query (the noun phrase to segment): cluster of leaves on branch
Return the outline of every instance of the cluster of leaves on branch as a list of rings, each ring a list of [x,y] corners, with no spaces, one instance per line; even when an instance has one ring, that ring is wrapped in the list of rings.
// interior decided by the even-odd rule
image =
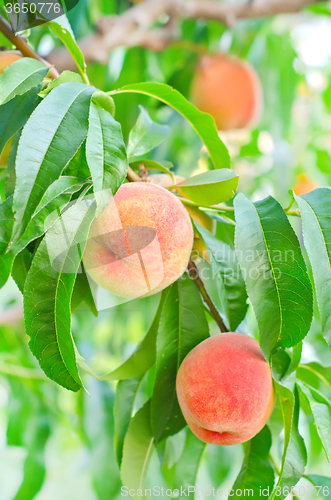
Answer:
[[[54,81],[45,80],[50,70],[39,61],[24,58],[12,64],[0,77],[0,154],[12,138],[7,174],[3,181],[4,200],[0,206],[0,282],[3,287],[11,274],[24,295],[24,314],[26,331],[30,338],[30,348],[47,376],[68,390],[77,391],[83,387],[79,366],[89,371],[77,350],[71,332],[71,313],[83,299],[96,315],[96,305],[80,261],[91,222],[103,207],[103,199],[96,194],[108,189],[114,194],[126,180],[129,165],[135,171],[142,162],[146,168],[169,173],[171,165],[144,159],[144,155],[159,144],[169,132],[168,127],[154,123],[144,107],[125,147],[120,125],[113,116],[115,110],[113,98],[89,84],[83,57],[70,33],[55,23],[50,26],[67,47],[78,65],[79,73],[64,72]],[[301,214],[305,247],[309,260],[309,272],[296,234],[283,207],[272,197],[253,203],[242,194],[232,197],[238,186],[238,178],[231,168],[228,151],[218,135],[213,119],[199,111],[177,91],[165,84],[137,83],[112,91],[112,95],[135,93],[150,96],[175,109],[193,126],[209,153],[214,168],[203,174],[189,179],[180,188],[184,202],[213,216],[218,222],[219,231],[215,237],[196,223],[195,230],[206,245],[217,292],[222,303],[222,314],[227,327],[234,332],[246,317],[248,299],[253,306],[259,328],[259,342],[267,361],[271,363],[277,391],[276,412],[281,412],[284,432],[284,446],[281,466],[277,472],[269,456],[271,434],[267,425],[246,447],[244,462],[235,483],[236,488],[252,488],[257,496],[261,485],[270,488],[271,497],[285,498],[284,487],[291,489],[304,474],[307,460],[305,445],[298,429],[300,407],[312,416],[329,462],[331,458],[330,430],[331,426],[331,368],[324,369],[318,362],[300,366],[302,343],[309,331],[313,315],[313,286],[316,293],[324,338],[331,348],[331,311],[329,298],[331,293],[330,238],[331,191],[323,187],[296,199]],[[207,319],[210,315],[194,282],[187,273],[162,293],[155,318],[148,332],[132,356],[115,370],[97,378],[118,381],[114,410],[115,424],[115,448],[123,484],[136,489],[143,487],[149,461],[155,448],[162,457],[168,439],[186,426],[177,401],[175,385],[177,371],[184,357],[210,334]],[[173,485],[194,483],[205,445],[188,431],[182,453],[174,465],[172,479]],[[147,382],[149,398],[132,418],[136,397],[142,384]],[[330,478],[311,476],[310,482],[328,486]],[[67,246],[61,254],[61,232],[66,227]],[[51,261],[49,247],[59,250],[56,265]],[[315,378],[306,377],[312,371]]]

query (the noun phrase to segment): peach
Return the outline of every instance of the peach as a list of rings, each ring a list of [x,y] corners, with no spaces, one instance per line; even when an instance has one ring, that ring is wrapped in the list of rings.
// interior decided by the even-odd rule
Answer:
[[[177,375],[177,396],[183,415],[193,433],[204,442],[220,445],[231,445],[245,442],[257,434],[264,426],[272,412],[274,401],[274,392],[271,371],[269,365],[264,358],[258,343],[250,337],[242,334],[229,332],[218,334],[207,339],[195,347],[185,358],[181,365]]]
[[[180,277],[186,269],[191,253],[193,241],[193,228],[189,217],[183,205],[174,194],[160,186],[144,182],[123,184],[114,197],[109,197],[109,203],[100,216],[93,221],[84,253],[83,260],[85,268],[92,279],[103,288],[119,296],[127,298],[136,298],[154,294],[165,288]]]
[[[225,130],[243,128],[254,124],[260,116],[262,108],[262,93],[260,81],[254,69],[247,63],[236,58],[227,56],[223,54],[216,54],[202,57],[198,65],[193,79],[191,91],[192,102],[201,110],[212,115],[219,130]]]
[[[318,186],[305,174],[301,174],[299,175],[298,176],[298,181],[299,181],[293,188],[294,193],[298,196],[305,194],[314,190]]]
[[[213,234],[215,233],[216,223],[214,219],[213,219],[197,207],[192,206],[188,205],[184,205],[189,214],[193,220]],[[165,174],[153,174],[148,176],[148,177],[152,182],[165,188],[170,188],[173,184],[172,179],[169,175]],[[209,258],[208,253],[206,246],[201,238],[195,232],[194,237],[193,249],[200,253],[207,262],[209,262]],[[175,175],[175,183],[178,184],[186,179],[182,177]]]
[[[0,74],[4,73],[5,68],[12,64],[14,62],[21,58],[22,58],[22,54],[20,52],[16,51],[7,50],[5,51],[0,51]]]

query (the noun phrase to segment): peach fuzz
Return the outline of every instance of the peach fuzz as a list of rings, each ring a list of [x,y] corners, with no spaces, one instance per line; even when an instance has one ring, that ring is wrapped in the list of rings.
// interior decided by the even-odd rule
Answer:
[[[114,197],[110,199],[108,205],[98,218],[93,221],[84,253],[83,259],[84,265],[88,273],[95,282],[103,288],[119,296],[127,298],[136,298],[154,294],[162,290],[178,279],[186,269],[191,253],[193,241],[193,228],[189,217],[184,207],[174,194],[159,186],[144,182],[123,184]]]
[[[218,130],[226,130],[242,128],[249,126],[256,122],[261,113],[262,107],[262,91],[259,79],[254,69],[247,63],[237,58],[227,56],[223,54],[216,54],[202,57],[198,65],[192,82],[191,95],[192,101],[200,110],[210,114],[214,117]]]
[[[218,334],[207,339],[194,348],[186,357],[182,363],[177,375],[177,396],[183,414],[192,432],[201,440],[208,443],[220,445],[230,445],[242,443],[252,438],[262,429],[272,413],[275,400],[271,371],[269,365],[264,358],[258,343],[250,337],[242,334],[229,332]]]
[[[22,58],[22,55],[17,51],[13,51],[7,50],[5,51],[0,51],[0,74],[4,73],[5,68],[9,66],[14,62]]]

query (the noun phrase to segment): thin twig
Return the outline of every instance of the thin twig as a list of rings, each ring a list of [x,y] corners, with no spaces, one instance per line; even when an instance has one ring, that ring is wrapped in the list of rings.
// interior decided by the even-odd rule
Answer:
[[[45,64],[45,65],[50,67],[50,73],[52,79],[55,79],[59,77],[58,71],[53,67],[52,67],[31,48],[23,37],[16,35],[12,30],[10,25],[4,18],[0,16],[0,30],[7,39],[21,52],[23,56],[28,57],[39,60]]]
[[[213,302],[206,289],[204,284],[200,278],[198,269],[192,259],[189,262],[188,267],[189,275],[194,279],[195,283],[199,290],[204,300],[207,305],[212,316],[220,328],[221,332],[229,332],[225,325],[220,315]]]

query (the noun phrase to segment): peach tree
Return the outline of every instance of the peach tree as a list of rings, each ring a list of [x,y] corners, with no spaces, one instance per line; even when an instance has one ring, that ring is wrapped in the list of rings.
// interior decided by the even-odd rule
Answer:
[[[206,444],[187,429],[180,454],[168,452],[174,437],[186,426],[176,395],[176,376],[183,359],[198,345],[210,336],[210,328],[255,335],[249,328],[248,311],[253,311],[258,325],[258,341],[262,352],[272,371],[276,398],[273,414],[261,431],[245,444],[244,460],[233,485],[234,497],[247,488],[257,499],[263,489],[270,498],[286,498],[302,477],[309,481],[315,495],[330,497],[331,478],[306,473],[307,457],[305,443],[299,431],[299,416],[309,415],[329,462],[331,458],[331,369],[317,362],[301,364],[302,347],[313,320],[313,294],[317,298],[314,313],[319,319],[325,346],[331,347],[331,246],[330,234],[331,193],[328,188],[320,188],[299,197],[291,192],[291,202],[286,209],[273,197],[253,202],[237,191],[239,178],[231,167],[229,152],[219,136],[213,118],[197,109],[180,92],[165,84],[149,82],[130,84],[109,92],[101,91],[88,81],[84,58],[70,30],[53,21],[48,26],[60,39],[75,60],[79,72],[65,71],[57,76],[43,62],[31,57],[22,57],[8,66],[0,76],[0,155],[10,145],[7,167],[1,177],[0,282],[3,288],[11,274],[24,298],[24,320],[30,348],[47,377],[69,391],[84,391],[84,379],[89,376],[105,381],[118,381],[114,410],[115,429],[114,445],[123,487],[144,497],[145,479],[151,455],[157,450],[162,468],[169,461],[167,480],[172,489],[194,485]],[[96,316],[99,308],[95,291],[82,260],[91,225],[109,203],[109,192],[113,197],[126,182],[148,183],[149,171],[160,171],[171,180],[168,190],[190,214],[196,240],[204,246],[203,259],[194,251],[182,276],[161,292],[157,311],[151,326],[133,354],[119,367],[107,374],[95,374],[79,353],[71,332],[71,314],[83,300]],[[171,163],[151,160],[147,154],[161,143],[170,131],[168,125],[156,123],[143,106],[126,145],[116,113],[116,98],[136,94],[157,100],[160,106],[173,108],[187,120],[203,144],[209,170],[176,184]],[[303,239],[301,243],[289,219],[302,217]],[[283,448],[280,464],[271,454],[272,439]],[[137,411],[133,411],[139,393],[144,402]]]

